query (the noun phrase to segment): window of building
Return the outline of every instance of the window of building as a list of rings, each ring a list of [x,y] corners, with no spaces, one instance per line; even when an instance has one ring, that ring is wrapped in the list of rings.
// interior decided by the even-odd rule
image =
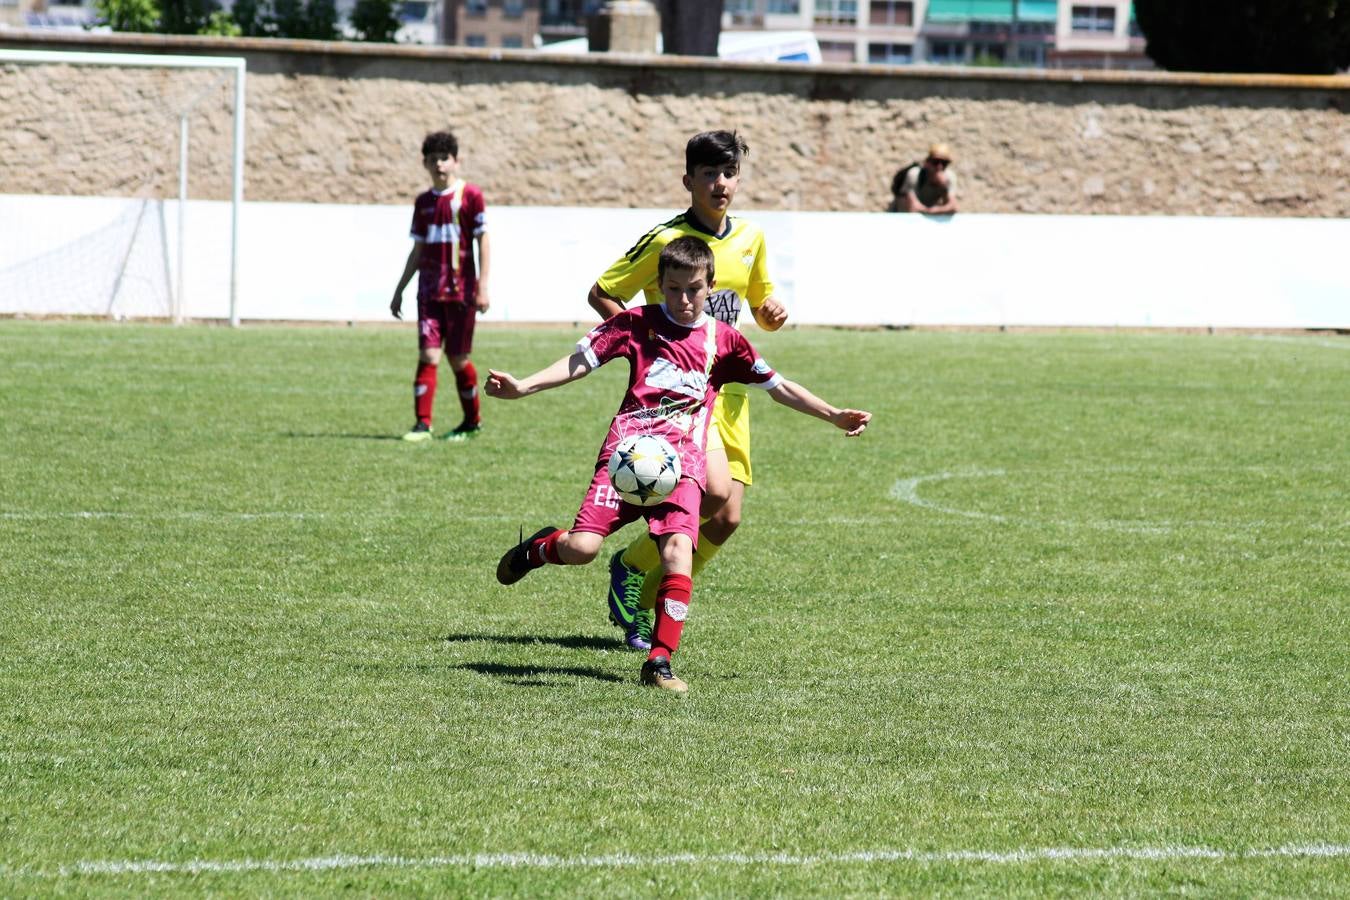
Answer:
[[[1071,28],[1073,32],[1104,33],[1114,33],[1116,9],[1110,6],[1072,6],[1071,11]]]
[[[965,62],[966,56],[966,48],[964,43],[959,41],[946,41],[937,40],[929,42],[928,55],[928,60],[933,63],[940,64],[961,64]]]
[[[798,15],[800,12],[800,0],[768,0],[766,13],[777,15]]]
[[[815,22],[823,24],[857,24],[857,0],[817,0],[815,10]]]
[[[503,9],[503,15],[505,18],[516,19],[521,18],[524,13],[524,0],[504,0]]]
[[[725,0],[723,7],[724,14],[728,15],[732,24],[743,25],[755,23],[755,12],[756,0]]]
[[[993,65],[1002,63],[1005,59],[1007,47],[1006,43],[1000,42],[973,42],[971,46],[973,61],[975,65]]]
[[[822,62],[843,63],[852,63],[856,61],[856,52],[854,43],[850,42],[826,41],[819,41]]]
[[[487,0],[466,0],[464,9],[467,15],[471,17],[481,17],[486,15],[488,3]]]
[[[401,22],[421,22],[427,20],[430,4],[421,0],[403,0],[398,9],[398,17]]]
[[[518,34],[504,34],[501,39],[501,47],[508,49],[519,49],[523,48],[523,37]]]
[[[598,11],[604,0],[542,0],[540,7],[540,22],[546,26],[583,26],[586,17]]]
[[[909,0],[872,0],[870,7],[869,19],[870,25],[881,26],[902,26],[907,27],[913,25],[913,2]]]
[[[1049,22],[1019,21],[1015,32],[1020,35],[1043,36],[1048,36],[1053,34],[1056,26],[1054,22]]]
[[[868,62],[876,64],[907,65],[913,62],[913,50],[912,45],[906,44],[884,43],[868,43]]]
[[[466,34],[464,42],[467,47],[486,47],[487,43],[486,36],[481,34]]]

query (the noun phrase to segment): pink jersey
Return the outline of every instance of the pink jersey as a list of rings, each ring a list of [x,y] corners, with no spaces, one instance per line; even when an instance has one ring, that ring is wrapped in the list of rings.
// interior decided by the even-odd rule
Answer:
[[[596,327],[576,345],[593,368],[620,357],[630,360],[629,385],[599,453],[597,465],[606,465],[615,445],[626,436],[639,433],[657,434],[668,439],[680,454],[682,473],[704,487],[707,429],[717,391],[727,383],[741,383],[769,389],[782,382],[781,377],[759,357],[750,342],[738,331],[704,314],[692,327],[678,324],[667,315],[665,304],[650,304],[625,310]]]
[[[472,249],[473,239],[485,233],[485,201],[480,187],[463,181],[457,181],[443,193],[428,189],[415,199],[411,230],[411,237],[420,244],[418,300],[470,302],[476,298],[477,277]]]

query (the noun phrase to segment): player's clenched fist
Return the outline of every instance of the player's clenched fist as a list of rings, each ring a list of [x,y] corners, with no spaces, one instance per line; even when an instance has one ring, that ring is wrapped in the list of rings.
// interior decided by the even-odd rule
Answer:
[[[485,383],[484,390],[489,396],[500,399],[517,399],[522,396],[517,379],[508,373],[490,369],[488,378]]]

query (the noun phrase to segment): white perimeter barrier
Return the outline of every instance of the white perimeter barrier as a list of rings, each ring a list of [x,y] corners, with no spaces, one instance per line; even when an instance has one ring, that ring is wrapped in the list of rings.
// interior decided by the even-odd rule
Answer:
[[[767,234],[772,276],[795,324],[882,325],[1206,327],[1227,328],[1350,328],[1350,269],[1342,259],[1350,240],[1350,220],[961,214],[936,218],[910,214],[747,211]],[[241,215],[239,313],[243,320],[388,321],[388,302],[408,254],[411,205],[373,206],[247,202]],[[608,264],[674,210],[489,206],[492,252],[491,309],[484,322],[590,322],[586,291]],[[191,200],[187,206],[184,316],[223,320],[229,314],[228,203]],[[32,231],[71,234],[72,206],[107,204],[107,200],[0,195],[0,215]],[[51,311],[52,298],[0,298],[4,312]],[[164,203],[170,265],[176,263],[177,202]],[[405,310],[415,318],[415,284],[405,292]],[[14,264],[0,246],[0,269]]]

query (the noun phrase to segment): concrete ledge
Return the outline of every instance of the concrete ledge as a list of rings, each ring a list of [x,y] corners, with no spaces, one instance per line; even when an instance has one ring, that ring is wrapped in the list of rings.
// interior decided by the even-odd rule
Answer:
[[[1228,74],[1146,71],[1075,70],[940,66],[890,66],[859,64],[820,64],[806,67],[798,63],[738,62],[697,57],[612,53],[579,56],[543,51],[279,39],[127,34],[55,34],[41,30],[17,29],[0,31],[0,47],[15,48],[187,54],[212,53],[223,55],[288,54],[337,57],[459,61],[621,69],[656,69],[770,73],[792,77],[816,75],[899,80],[1089,85],[1200,86],[1215,88],[1267,88],[1350,92],[1350,75],[1318,76],[1267,74]]]

